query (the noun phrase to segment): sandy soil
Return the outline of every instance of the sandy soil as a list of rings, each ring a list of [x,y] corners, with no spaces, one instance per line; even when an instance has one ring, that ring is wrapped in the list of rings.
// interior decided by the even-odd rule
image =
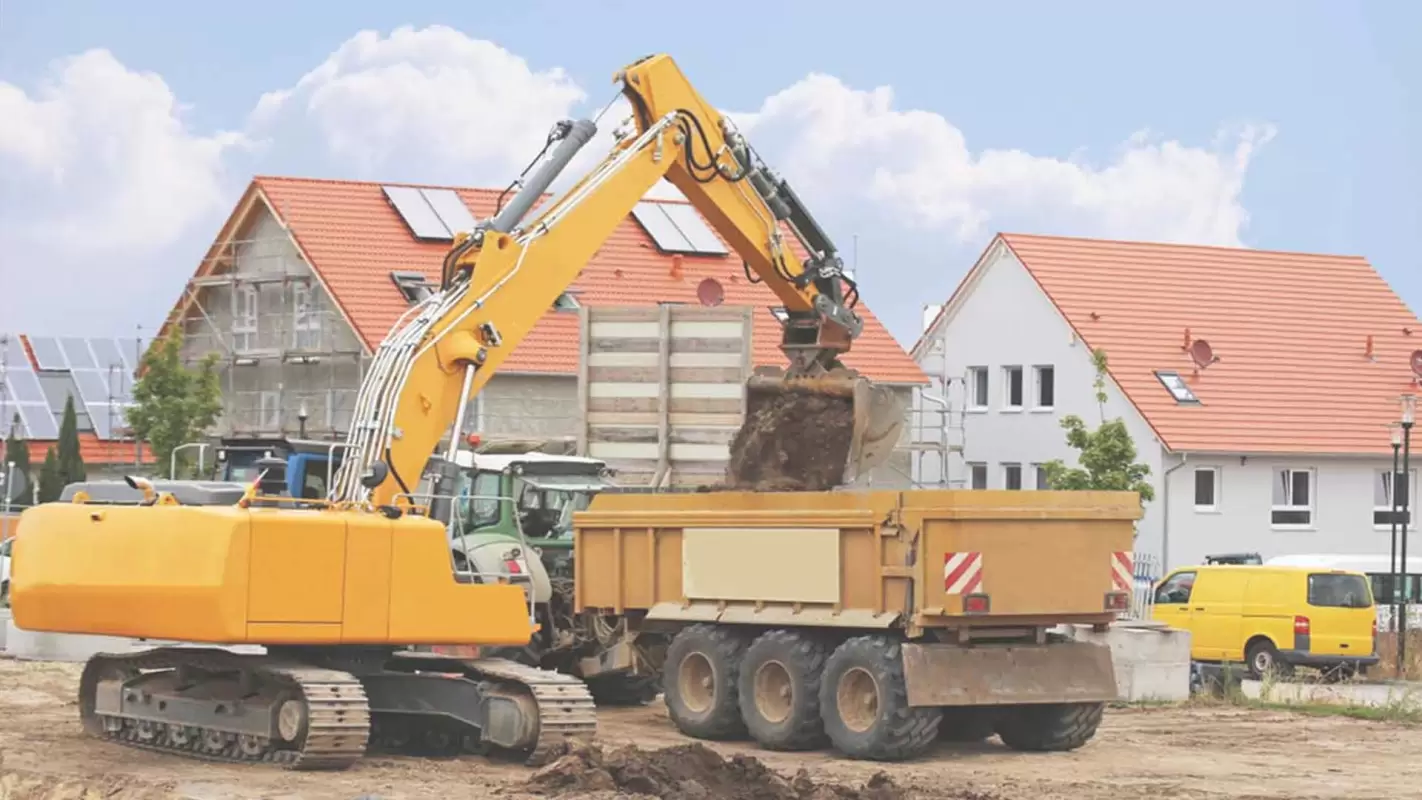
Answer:
[[[824,754],[773,754],[742,745],[713,745],[724,756],[753,756],[788,779],[803,768],[817,782],[861,789],[882,770],[893,784],[862,792],[845,789],[790,791],[790,783],[746,797],[952,797],[980,800],[1129,798],[1422,798],[1422,729],[1393,724],[1223,708],[1113,709],[1095,741],[1074,753],[1041,755],[1010,752],[994,741],[970,747],[942,745],[923,760],[907,764],[885,765],[839,760]],[[531,783],[532,769],[475,757],[438,761],[409,758],[372,758],[342,773],[291,774],[270,768],[201,764],[132,750],[83,737],[73,702],[78,666],[0,660],[0,799],[108,797],[120,800],[183,797],[212,800],[267,798],[350,800],[367,794],[382,798],[488,797],[525,798],[540,785]],[[689,744],[671,727],[659,702],[644,708],[603,710],[599,737],[605,750],[629,744],[648,750]],[[545,780],[545,792],[567,797],[628,797],[627,792],[559,793]],[[662,760],[681,764],[708,757],[693,746]],[[761,768],[743,758],[725,768],[743,776]],[[701,796],[721,796],[713,786]]]

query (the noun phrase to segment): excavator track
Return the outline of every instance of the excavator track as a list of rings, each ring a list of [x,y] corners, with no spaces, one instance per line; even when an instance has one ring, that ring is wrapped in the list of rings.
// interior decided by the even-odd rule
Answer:
[[[421,670],[459,672],[468,680],[486,683],[492,691],[530,695],[536,709],[537,739],[531,748],[520,750],[525,764],[537,767],[562,754],[565,742],[571,739],[590,739],[595,735],[597,726],[594,699],[586,684],[575,677],[501,658],[459,659],[424,652],[406,651],[396,655],[396,664]]]
[[[88,732],[130,747],[208,761],[234,763],[263,763],[293,770],[342,770],[365,755],[370,727],[370,715],[363,686],[356,676],[341,671],[214,649],[198,648],[165,648],[137,654],[98,654],[89,660],[81,678],[79,702],[82,723]],[[243,673],[276,690],[279,707],[271,706],[269,712],[282,714],[281,728],[292,727],[295,742],[181,721],[162,722],[161,716],[105,713],[96,709],[101,681],[108,678],[134,679],[146,671],[167,670],[178,676],[180,668],[200,670],[206,674]],[[295,720],[288,704],[293,700],[299,701],[301,718]],[[137,687],[122,691],[134,699],[144,693]],[[225,698],[213,698],[210,702],[221,704]]]

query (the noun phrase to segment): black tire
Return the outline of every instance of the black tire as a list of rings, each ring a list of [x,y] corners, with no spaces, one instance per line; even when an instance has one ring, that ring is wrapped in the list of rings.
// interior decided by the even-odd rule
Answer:
[[[1281,661],[1279,652],[1273,643],[1268,639],[1260,638],[1251,643],[1246,652],[1248,675],[1257,680],[1262,680],[1265,675],[1272,672],[1275,677],[1286,677],[1292,674],[1292,666]]]
[[[608,707],[645,705],[655,699],[659,691],[657,678],[648,676],[618,675],[591,678],[584,680],[594,701],[595,705]]]
[[[1054,752],[1073,750],[1082,746],[1094,737],[1104,713],[1105,703],[1072,703],[1063,704],[1025,705],[1003,709],[996,724],[996,731],[1006,746],[1018,751]]]
[[[738,692],[739,669],[747,644],[746,637],[738,631],[711,624],[696,624],[681,630],[669,645],[663,670],[663,694],[670,718],[684,735],[705,740],[725,740],[745,737],[747,732],[739,711]]]
[[[943,707],[938,736],[941,741],[964,743],[975,743],[984,741],[994,735],[998,712],[997,708],[966,707]]]
[[[827,659],[820,688],[820,703],[825,732],[835,748],[850,758],[886,761],[902,761],[922,754],[936,741],[943,709],[935,707],[912,707],[908,705],[900,642],[887,636],[861,636],[844,641]]]
[[[750,736],[761,746],[771,750],[794,751],[814,749],[828,743],[820,710],[821,677],[829,651],[823,642],[801,633],[772,629],[758,637],[747,649],[741,663],[738,689],[740,713]]]

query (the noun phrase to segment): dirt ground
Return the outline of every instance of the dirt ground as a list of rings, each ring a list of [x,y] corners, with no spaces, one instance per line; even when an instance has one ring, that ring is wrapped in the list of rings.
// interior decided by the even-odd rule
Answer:
[[[0,659],[0,800],[111,798],[118,800],[185,797],[200,800],[406,798],[634,797],[639,789],[661,797],[784,800],[929,797],[974,800],[1185,798],[1422,798],[1422,727],[1231,708],[1135,708],[1110,711],[1097,738],[1081,750],[1060,755],[1009,752],[994,740],[975,746],[941,746],[916,763],[886,765],[839,760],[825,754],[774,754],[740,744],[700,747],[677,735],[658,701],[644,708],[602,710],[598,748],[545,768],[537,779],[531,768],[470,756],[448,761],[375,757],[340,773],[289,773],[262,766],[210,765],[131,750],[82,736],[73,702],[78,666]]]

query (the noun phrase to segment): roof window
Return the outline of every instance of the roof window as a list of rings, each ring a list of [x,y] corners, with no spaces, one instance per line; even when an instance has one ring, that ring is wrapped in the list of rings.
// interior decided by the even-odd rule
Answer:
[[[1198,404],[1199,400],[1180,375],[1174,371],[1158,371],[1154,374],[1170,392],[1178,403]]]

